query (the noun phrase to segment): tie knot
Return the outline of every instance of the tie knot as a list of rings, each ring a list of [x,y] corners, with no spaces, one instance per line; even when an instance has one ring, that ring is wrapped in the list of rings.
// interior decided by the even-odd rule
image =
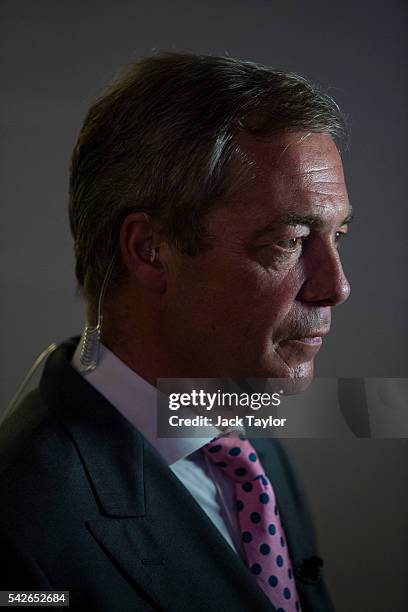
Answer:
[[[263,469],[254,448],[244,435],[240,434],[238,437],[235,431],[234,434],[230,434],[216,438],[204,446],[203,450],[209,458],[229,476],[233,481],[240,482],[251,480],[258,478],[262,480],[263,484],[267,484]]]

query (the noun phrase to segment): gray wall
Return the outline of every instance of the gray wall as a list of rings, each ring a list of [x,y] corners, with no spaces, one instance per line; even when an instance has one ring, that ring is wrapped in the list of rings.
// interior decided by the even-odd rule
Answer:
[[[66,214],[68,161],[85,109],[119,67],[155,48],[227,54],[297,71],[327,88],[350,117],[352,135],[350,149],[344,156],[350,195],[357,214],[350,239],[344,244],[343,259],[352,287],[351,299],[334,314],[333,330],[319,356],[317,373],[322,376],[407,377],[407,292],[405,265],[407,249],[406,161],[405,148],[407,115],[406,2],[357,2],[236,0],[196,2],[189,0],[96,1],[4,0],[0,6],[0,39],[2,70],[1,121],[2,282],[1,317],[1,401],[5,406],[38,352],[49,343],[80,332],[84,310],[75,295],[72,249]],[[315,514],[328,575],[339,612],[394,612],[407,610],[406,565],[407,528],[406,463],[406,441],[292,441],[288,442],[305,484]]]

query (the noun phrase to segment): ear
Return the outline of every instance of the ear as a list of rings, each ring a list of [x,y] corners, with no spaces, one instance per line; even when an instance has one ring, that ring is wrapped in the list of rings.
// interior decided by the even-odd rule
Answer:
[[[119,240],[122,259],[128,270],[129,275],[131,279],[153,292],[158,293],[163,293],[166,289],[166,272],[164,267],[160,261],[160,250],[154,240],[155,234],[151,219],[146,213],[140,212],[129,213],[121,225]]]

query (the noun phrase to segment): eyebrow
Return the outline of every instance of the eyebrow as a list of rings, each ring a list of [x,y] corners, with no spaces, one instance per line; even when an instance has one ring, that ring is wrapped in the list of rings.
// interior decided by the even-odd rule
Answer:
[[[258,238],[266,233],[274,231],[282,226],[293,225],[305,225],[310,227],[312,226],[318,230],[323,228],[326,224],[320,216],[316,215],[303,215],[295,212],[293,213],[287,213],[279,217],[272,222],[255,231],[251,238],[253,240]],[[350,204],[348,213],[347,215],[340,224],[340,226],[349,225],[353,219],[353,210]]]

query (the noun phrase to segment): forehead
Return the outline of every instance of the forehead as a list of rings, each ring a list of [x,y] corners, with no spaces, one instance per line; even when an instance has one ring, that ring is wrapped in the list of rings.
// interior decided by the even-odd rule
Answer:
[[[349,205],[342,164],[336,145],[328,135],[320,134],[287,133],[275,136],[268,139],[260,140],[240,135],[238,143],[242,156],[251,167],[249,180],[239,191],[229,204],[230,212],[237,222],[245,217],[246,222],[266,220],[272,221],[285,214],[318,215],[328,221],[335,217],[347,215]],[[239,167],[240,162],[234,164],[232,171],[242,173],[243,169]]]

